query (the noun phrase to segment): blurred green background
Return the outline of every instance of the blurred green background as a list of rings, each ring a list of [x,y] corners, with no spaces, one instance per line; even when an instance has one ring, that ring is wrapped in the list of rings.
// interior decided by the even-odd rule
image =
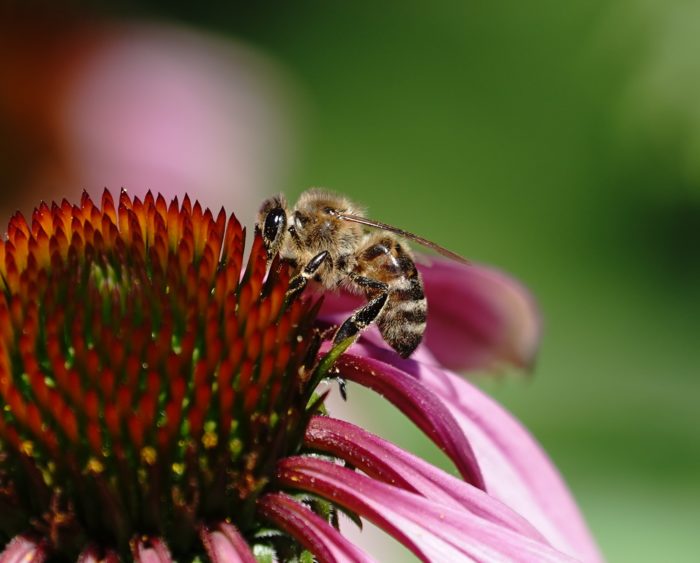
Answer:
[[[480,383],[514,412],[542,442],[570,484],[605,555],[611,561],[691,561],[699,553],[700,493],[700,184],[700,4],[696,1],[606,0],[521,2],[464,1],[431,2],[293,2],[224,7],[165,2],[102,4],[102,15],[177,22],[243,41],[282,68],[291,87],[287,93],[295,125],[294,156],[284,167],[280,189],[292,197],[308,186],[320,185],[341,191],[366,204],[372,216],[435,240],[477,261],[492,263],[522,279],[537,297],[543,311],[546,332],[534,377],[478,378]],[[375,422],[384,434],[427,455],[437,455],[419,435],[408,430],[397,413]]]

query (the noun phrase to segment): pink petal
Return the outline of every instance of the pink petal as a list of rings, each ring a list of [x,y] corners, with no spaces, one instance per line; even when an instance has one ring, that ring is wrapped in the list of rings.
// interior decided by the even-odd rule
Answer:
[[[533,365],[540,338],[540,318],[534,301],[525,288],[513,279],[494,269],[477,265],[468,266],[441,258],[431,258],[429,265],[418,264],[424,280],[429,312],[425,340],[426,345],[442,365],[457,370],[488,370],[499,369],[507,365],[528,369]]]
[[[204,527],[200,530],[200,537],[208,555],[212,563],[256,563],[256,560],[246,541],[235,526],[225,522],[221,522],[212,528]]]
[[[385,371],[395,374],[396,369],[402,369],[435,393],[450,411],[473,447],[486,482],[486,491],[523,516],[541,532],[554,547],[588,562],[602,561],[601,556],[576,504],[559,473],[541,447],[523,426],[497,403],[462,378],[448,371],[414,359],[404,360],[387,350],[368,343],[355,345],[354,351],[373,358],[365,358],[376,374]]]
[[[484,487],[483,477],[469,442],[441,400],[417,380],[400,370],[373,360],[345,353],[337,360],[334,367],[345,378],[377,391],[405,414],[437,445],[447,454],[467,481],[480,488]]]
[[[315,558],[323,563],[361,563],[374,561],[371,557],[350,542],[335,529],[319,516],[287,495],[279,493],[270,493],[260,498],[257,503],[259,512],[266,518],[277,525],[281,529],[297,539],[304,547],[313,553]]]
[[[310,448],[340,457],[370,476],[396,486],[419,494],[429,499],[458,508],[465,508],[477,515],[541,542],[545,541],[542,535],[523,518],[506,506],[475,487],[446,473],[420,458],[361,428],[347,422],[327,417],[316,416],[312,419],[307,429],[304,443]]]
[[[21,535],[13,538],[0,554],[0,563],[42,563],[48,559],[48,551],[44,543],[27,535]]]
[[[132,553],[136,563],[171,563],[173,559],[167,547],[163,541],[157,538],[144,537],[132,540]]]
[[[387,484],[324,460],[307,457],[290,457],[278,464],[277,480],[283,485],[320,495],[370,520],[397,539],[424,561],[464,561],[501,562],[505,560],[518,562],[572,561],[572,559],[537,541],[475,515],[467,510],[462,510],[427,499],[421,496]]]

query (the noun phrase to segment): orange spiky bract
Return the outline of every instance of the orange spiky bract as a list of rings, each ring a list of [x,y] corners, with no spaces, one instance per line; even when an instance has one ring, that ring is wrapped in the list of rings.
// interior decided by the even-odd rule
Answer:
[[[268,276],[262,240],[256,236],[243,276],[244,231],[234,216],[214,215],[186,197],[181,204],[150,193],[141,201],[122,192],[116,204],[106,189],[98,206],[84,193],[80,204],[41,204],[28,223],[19,213],[10,220],[5,240],[0,242],[0,545],[28,527],[49,542],[48,548],[55,557],[74,558],[87,544],[98,542],[128,556],[135,535],[166,539],[173,554],[186,554],[198,550],[197,528],[212,520],[231,518],[242,532],[253,527],[255,500],[267,484],[277,460],[298,451],[311,411],[306,407],[319,373],[312,376],[319,341],[314,332],[315,309],[304,300],[286,304],[284,298],[289,280],[285,269],[273,268]]]

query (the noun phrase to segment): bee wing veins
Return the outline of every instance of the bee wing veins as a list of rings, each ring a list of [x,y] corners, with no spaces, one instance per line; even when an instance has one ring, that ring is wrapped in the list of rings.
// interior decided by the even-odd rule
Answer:
[[[470,261],[460,255],[445,248],[438,244],[420,236],[388,224],[355,215],[335,212],[334,214],[341,219],[352,222],[358,223],[363,225],[388,231],[396,234],[404,238],[411,240],[444,256],[462,264],[471,265]]]

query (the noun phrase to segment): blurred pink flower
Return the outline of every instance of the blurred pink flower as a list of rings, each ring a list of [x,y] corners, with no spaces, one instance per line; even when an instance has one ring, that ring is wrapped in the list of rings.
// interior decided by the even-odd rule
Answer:
[[[196,192],[198,199],[210,207],[235,205],[242,217],[253,217],[261,194],[273,192],[283,185],[291,156],[295,92],[290,80],[272,62],[242,43],[175,25],[129,22],[111,23],[83,18],[73,19],[54,18],[0,18],[0,82],[0,132],[13,142],[7,144],[2,178],[6,186],[0,199],[0,211],[8,214],[21,207],[27,213],[40,198],[49,201],[59,195],[77,197],[84,190],[97,196],[105,186],[117,192],[122,186],[141,198],[150,189],[170,196]]]

